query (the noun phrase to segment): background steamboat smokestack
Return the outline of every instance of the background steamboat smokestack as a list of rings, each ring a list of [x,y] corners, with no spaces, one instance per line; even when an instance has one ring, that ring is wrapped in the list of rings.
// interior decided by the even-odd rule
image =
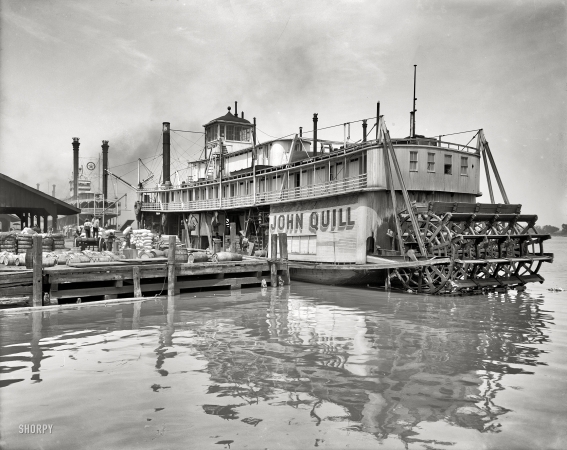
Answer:
[[[79,142],[79,138],[73,136],[72,140],[73,140],[72,144],[73,148],[73,198],[78,201],[78,183],[79,161],[79,148],[80,144]]]
[[[314,146],[313,151],[313,156],[316,156],[317,154],[317,130],[318,114],[316,113],[314,113],[313,118],[313,134],[314,132],[313,143]]]
[[[107,140],[102,140],[102,148],[103,182],[103,201],[106,202],[108,195],[108,172],[107,174],[108,166],[108,150],[109,148]]]
[[[170,182],[170,122],[163,122],[163,183]]]

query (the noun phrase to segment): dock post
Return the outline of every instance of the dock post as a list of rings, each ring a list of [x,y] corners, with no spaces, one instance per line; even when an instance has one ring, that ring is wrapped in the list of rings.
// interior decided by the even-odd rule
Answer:
[[[229,251],[234,253],[235,251],[236,253],[236,223],[232,222],[230,224],[230,247]]]
[[[176,289],[175,259],[176,247],[176,236],[172,235],[173,236],[169,236],[168,257],[168,296],[174,296]]]
[[[38,307],[43,305],[43,301],[42,258],[42,237],[36,234],[32,236],[33,271],[33,291],[32,297],[33,307]]]
[[[290,277],[288,267],[288,260],[287,233],[279,233],[278,235],[280,247],[280,255],[282,275],[281,274],[285,286],[290,284]]]
[[[142,294],[140,280],[140,267],[138,266],[133,266],[133,274],[134,292],[134,296],[137,298],[142,297]]]

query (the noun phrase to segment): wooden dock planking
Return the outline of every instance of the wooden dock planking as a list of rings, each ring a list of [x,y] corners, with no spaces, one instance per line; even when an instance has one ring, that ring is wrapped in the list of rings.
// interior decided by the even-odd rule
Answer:
[[[110,270],[100,265],[93,267],[76,267],[56,266],[44,269],[47,284],[50,288],[50,295],[51,303],[55,303],[58,299],[97,296],[110,296],[131,294],[137,297],[148,292],[166,292],[168,288],[168,264],[124,265],[113,265]],[[268,264],[267,260],[246,260],[245,261],[218,263],[179,263],[175,265],[174,271],[176,279],[175,292],[185,289],[213,288],[219,288],[227,286],[234,290],[247,285],[259,285],[263,278],[269,278],[270,264],[281,273],[285,273],[287,269],[287,264],[280,262]],[[88,283],[93,286],[75,286],[79,283]],[[147,282],[149,280],[162,278],[160,282]],[[139,274],[139,285],[137,286],[135,273]]]

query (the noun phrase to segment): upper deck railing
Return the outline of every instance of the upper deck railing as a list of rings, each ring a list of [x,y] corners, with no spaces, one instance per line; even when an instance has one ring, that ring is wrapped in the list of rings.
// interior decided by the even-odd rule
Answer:
[[[330,196],[359,191],[367,187],[367,175],[363,174],[358,176],[313,185],[296,187],[287,189],[279,189],[275,191],[256,193],[255,202],[253,195],[238,196],[220,199],[218,198],[185,202],[142,202],[142,211],[196,211],[246,207],[262,204],[277,203]]]

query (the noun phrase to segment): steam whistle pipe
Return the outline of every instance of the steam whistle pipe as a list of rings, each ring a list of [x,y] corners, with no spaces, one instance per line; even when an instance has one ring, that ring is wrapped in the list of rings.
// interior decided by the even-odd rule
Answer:
[[[313,140],[314,147],[313,150],[313,157],[317,156],[317,130],[318,114],[316,113],[314,113],[313,118],[313,130],[314,135]]]
[[[367,121],[368,120],[364,119],[362,124],[363,134],[363,142],[366,142],[367,140],[367,136],[366,138],[367,132]]]
[[[302,137],[302,127],[299,127],[299,137]]]
[[[380,140],[379,139],[379,131],[380,109],[380,102],[377,102],[377,106],[376,123],[376,141]]]
[[[170,122],[163,122],[163,183],[170,182]]]

